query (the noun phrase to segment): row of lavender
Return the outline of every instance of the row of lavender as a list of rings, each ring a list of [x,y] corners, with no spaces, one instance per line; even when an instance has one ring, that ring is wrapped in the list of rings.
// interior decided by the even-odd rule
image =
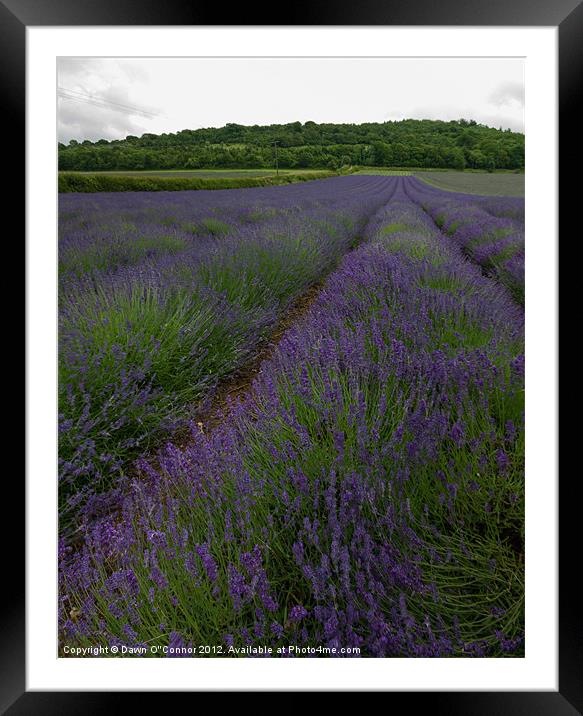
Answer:
[[[61,198],[59,402],[60,513],[62,529],[68,530],[116,500],[131,460],[149,451],[197,415],[222,379],[232,374],[252,356],[290,302],[333,267],[346,250],[356,242],[365,220],[389,198],[393,186],[388,178],[351,177],[295,186],[247,190],[98,195],[66,195]]]
[[[467,204],[472,204],[483,209],[492,215],[501,218],[508,218],[524,226],[524,197],[512,196],[493,196],[470,194],[465,194],[461,192],[440,189],[412,176],[407,183],[407,189],[415,188],[416,192],[421,193],[427,198],[457,200]]]
[[[77,194],[59,195],[59,272],[62,283],[68,284],[71,279],[135,264],[159,255],[178,252],[206,244],[210,239],[236,233],[242,227],[259,226],[268,219],[320,208],[341,209],[347,202],[351,207],[362,201],[367,207],[373,194],[382,193],[387,186],[386,180],[378,177],[349,177],[282,187],[216,191],[203,191]]]
[[[303,646],[359,649],[362,656],[494,656],[523,654],[523,315],[504,289],[473,267],[404,192],[405,181],[394,179],[399,188],[392,202],[378,212],[365,230],[369,241],[345,258],[302,323],[287,334],[270,362],[264,364],[251,399],[232,406],[231,419],[208,435],[195,431],[187,449],[168,446],[154,465],[144,460],[119,513],[94,524],[80,553],[62,545],[60,599],[62,643],[81,645],[170,646],[178,655],[190,645],[210,644],[227,656],[236,648]]]
[[[519,303],[524,305],[524,281],[525,259],[524,226],[524,199],[516,197],[480,197],[440,191],[415,179],[410,179],[407,186],[408,195],[425,209],[444,232],[453,237],[467,255],[488,273],[505,286]]]

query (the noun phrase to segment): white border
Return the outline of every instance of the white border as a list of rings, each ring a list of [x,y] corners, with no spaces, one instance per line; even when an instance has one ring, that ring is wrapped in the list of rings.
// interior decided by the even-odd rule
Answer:
[[[27,518],[27,690],[228,690],[262,689],[529,690],[557,690],[557,439],[556,435],[557,219],[557,28],[316,27],[31,28],[27,28],[27,310],[28,369]],[[526,141],[527,322],[527,454],[526,553],[527,557],[526,652],[525,659],[288,659],[56,659],[56,651],[56,443],[56,145],[56,56],[159,56],[299,56],[449,56],[521,56],[525,58],[526,96]]]

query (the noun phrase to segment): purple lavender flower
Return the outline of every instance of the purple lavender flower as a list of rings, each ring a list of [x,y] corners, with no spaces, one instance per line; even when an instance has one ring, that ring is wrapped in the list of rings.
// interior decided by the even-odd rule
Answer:
[[[218,575],[218,569],[215,561],[210,552],[209,545],[205,543],[200,545],[195,545],[195,549],[202,562],[205,571],[208,578],[211,582],[216,582]]]
[[[296,605],[292,607],[288,615],[288,621],[291,623],[296,623],[302,621],[308,614],[308,610],[301,605]]]

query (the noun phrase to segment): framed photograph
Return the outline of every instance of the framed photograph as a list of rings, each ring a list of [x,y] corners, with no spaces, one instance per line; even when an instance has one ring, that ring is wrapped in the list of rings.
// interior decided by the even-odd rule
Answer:
[[[22,202],[26,218],[27,467],[25,491],[11,482],[8,505],[26,499],[25,551],[8,547],[11,604],[2,614],[2,710],[10,714],[119,711],[141,692],[386,691],[444,713],[581,713],[581,619],[575,600],[574,569],[559,569],[559,532],[564,564],[573,564],[575,485],[558,488],[558,316],[559,126],[565,167],[580,82],[583,12],[578,2],[487,6],[477,1],[321,10],[296,6],[286,18],[231,17],[233,24],[216,24],[217,11],[168,3],[144,6],[1,0],[2,89],[16,168],[25,154],[25,198],[17,181],[9,182],[10,207]],[[577,207],[571,181],[562,183],[561,219]]]

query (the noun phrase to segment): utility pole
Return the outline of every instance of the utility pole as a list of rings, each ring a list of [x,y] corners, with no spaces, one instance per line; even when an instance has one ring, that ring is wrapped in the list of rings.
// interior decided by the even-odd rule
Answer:
[[[279,176],[278,161],[278,157],[277,146],[280,140],[275,140],[274,139],[273,144],[275,148],[275,154],[276,172],[276,176]]]

